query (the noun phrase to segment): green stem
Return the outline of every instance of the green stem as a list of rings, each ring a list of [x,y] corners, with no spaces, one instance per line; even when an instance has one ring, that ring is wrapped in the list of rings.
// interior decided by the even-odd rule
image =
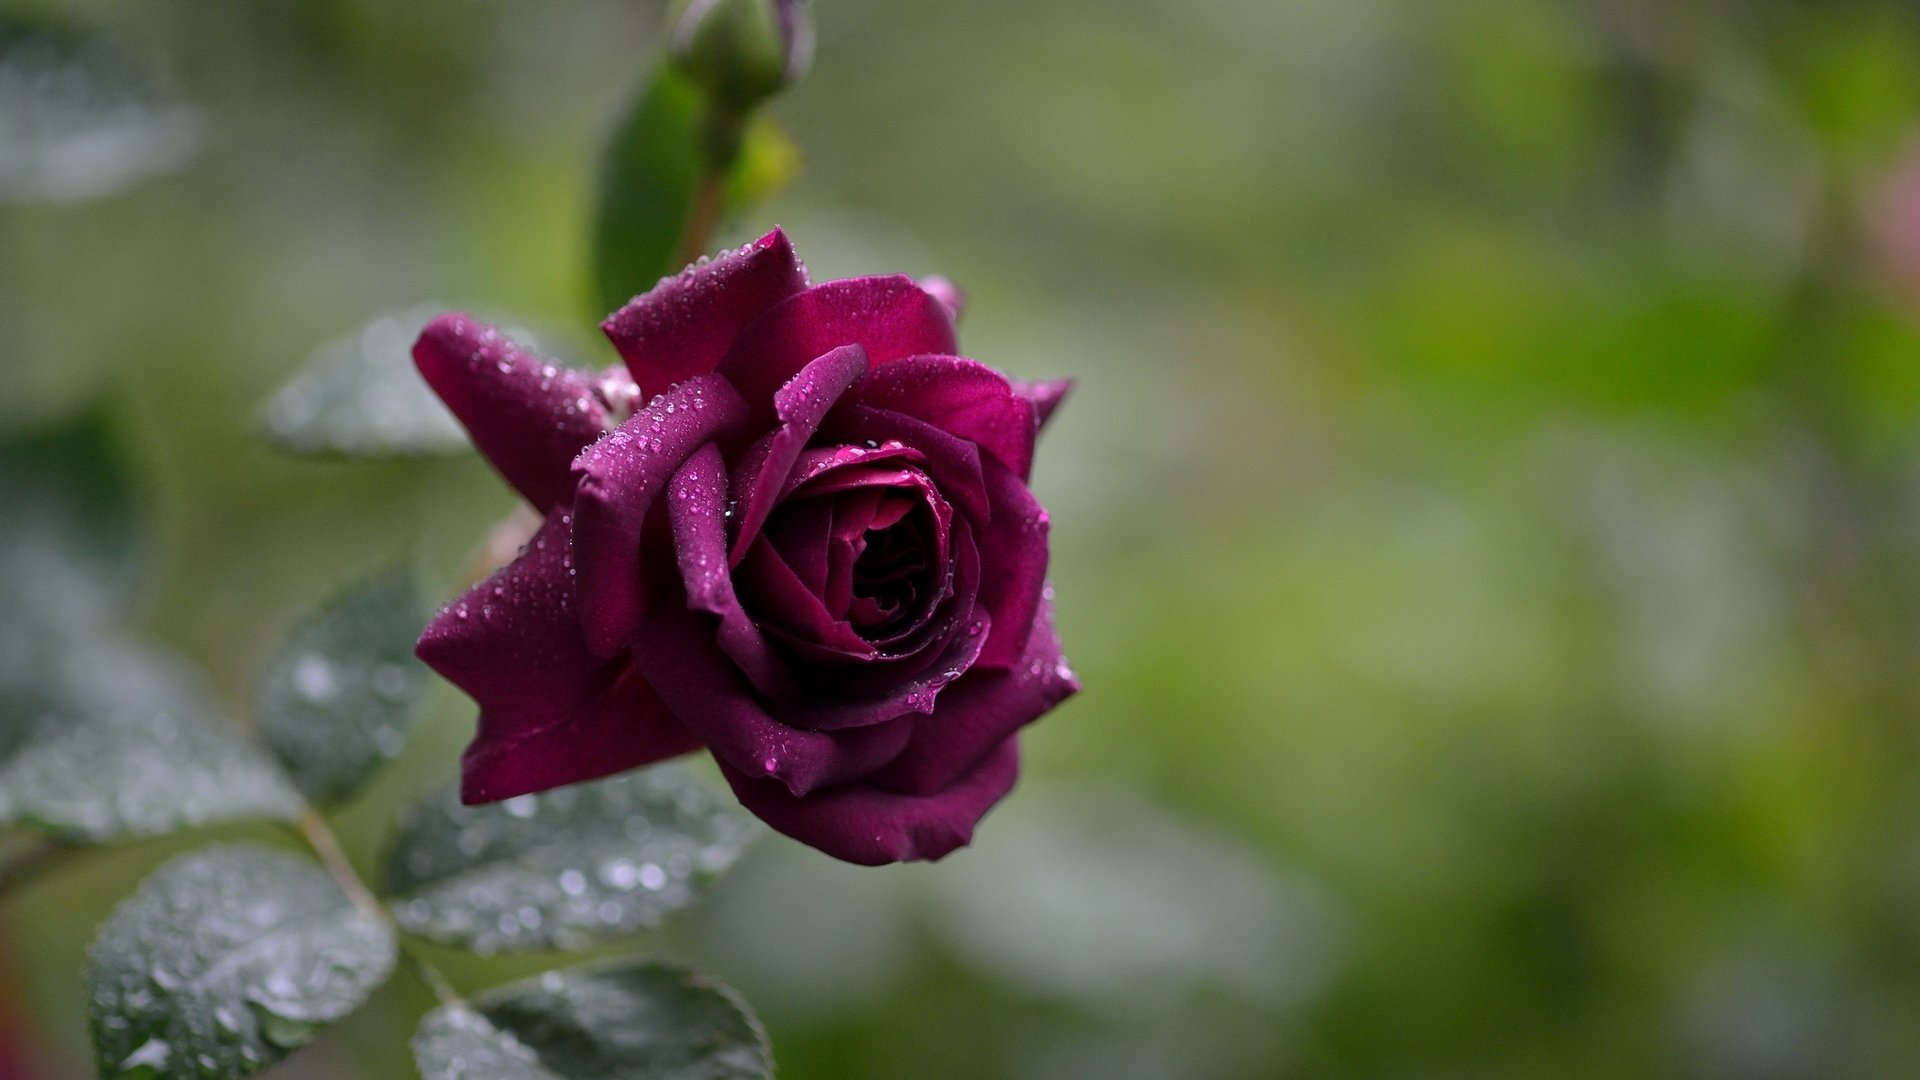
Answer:
[[[719,221],[724,183],[724,173],[706,171],[703,175],[674,257],[675,266],[687,266],[706,252]]]
[[[700,126],[700,147],[701,170],[693,201],[675,253],[675,266],[685,266],[708,252],[722,215],[727,178],[739,156],[744,142],[747,116],[741,112],[709,102]]]
[[[399,943],[400,955],[410,969],[444,1006],[461,1006],[465,1001],[446,977],[424,957],[408,946],[403,934],[385,905],[381,903],[352,865],[328,824],[316,810],[309,806],[304,808],[297,822],[296,832],[318,858],[355,906],[388,926]]]
[[[0,900],[35,881],[45,873],[65,864],[81,851],[79,847],[50,840],[35,839],[23,850],[0,862]]]

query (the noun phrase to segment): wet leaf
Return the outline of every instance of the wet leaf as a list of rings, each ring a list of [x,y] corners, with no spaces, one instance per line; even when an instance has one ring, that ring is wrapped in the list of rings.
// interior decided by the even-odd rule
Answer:
[[[262,428],[267,439],[284,450],[305,455],[360,457],[413,457],[462,454],[470,448],[465,432],[417,374],[410,351],[422,327],[444,308],[424,306],[375,318],[357,333],[317,348],[301,371],[270,399],[263,413]]]
[[[351,798],[378,766],[400,752],[426,683],[425,670],[411,654],[425,617],[417,583],[406,565],[397,565],[346,588],[294,626],[266,667],[255,709],[262,736],[310,800],[334,804]]]
[[[657,766],[633,773],[480,807],[461,807],[450,788],[406,811],[385,872],[397,919],[405,930],[442,943],[484,952],[577,949],[658,925],[667,915],[689,904],[708,881],[731,864],[759,827],[734,804],[679,766]]]
[[[34,679],[18,681],[0,700],[0,823],[28,823],[77,842],[100,842],[166,833],[185,828],[243,819],[289,820],[299,812],[299,798],[274,763],[226,722],[190,670],[161,654],[121,642],[102,640],[64,647]]]
[[[414,1041],[415,1058],[426,1080],[762,1080],[772,1075],[772,1056],[762,1026],[733,991],[686,969],[654,963],[629,961],[552,972],[498,989],[467,1006],[442,1007],[426,1016]]]
[[[177,171],[190,161],[201,144],[202,123],[197,112],[175,100],[167,85],[103,37],[21,20],[0,22],[0,202],[81,200],[113,194],[149,177]]]
[[[678,268],[672,265],[695,198],[700,168],[698,137],[700,94],[689,82],[663,65],[638,95],[610,138],[604,153],[598,206],[593,239],[593,265],[598,310],[610,313]]]
[[[389,976],[395,957],[395,942],[383,921],[355,907],[320,867],[296,856],[258,848],[216,846],[168,862],[114,911],[93,945],[88,966],[89,1018],[101,1076],[230,1078],[253,1075],[312,1038],[322,1026],[348,1014]]]

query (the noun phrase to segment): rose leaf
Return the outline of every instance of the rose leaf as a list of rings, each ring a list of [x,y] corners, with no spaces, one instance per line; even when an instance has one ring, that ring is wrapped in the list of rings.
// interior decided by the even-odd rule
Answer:
[[[169,84],[103,35],[12,15],[0,23],[0,204],[79,201],[118,193],[147,178],[179,171],[191,162],[201,145],[204,125],[198,111],[180,102]]]
[[[772,1055],[763,1028],[734,991],[680,967],[628,960],[551,972],[495,990],[471,1004],[442,1007],[426,1016],[413,1042],[414,1055],[425,1080],[765,1080],[772,1075]]]
[[[667,765],[479,807],[462,807],[449,789],[406,810],[386,865],[385,883],[401,927],[430,940],[483,953],[578,949],[659,925],[667,915],[688,905],[705,885],[733,862],[759,827],[732,802],[679,766]]]
[[[244,819],[290,820],[299,813],[299,797],[272,761],[232,729],[190,669],[158,652],[115,640],[101,639],[71,646],[50,657],[36,679],[9,685],[0,697],[0,823],[21,823],[45,829],[73,842],[107,842]]]
[[[382,920],[355,907],[319,866],[289,854],[250,847],[213,847],[169,861],[113,912],[93,945],[88,966],[89,1020],[101,1076],[236,1078],[255,1074],[311,1039],[319,1028],[355,1010],[388,977],[395,960],[395,940]]]
[[[314,801],[332,805],[350,799],[379,765],[400,752],[426,684],[426,672],[411,653],[425,618],[420,593],[409,567],[397,564],[343,590],[293,626],[266,667],[255,704],[262,738],[287,769],[296,785]]]
[[[307,456],[373,458],[398,458],[461,455],[470,449],[465,432],[418,375],[411,357],[412,346],[422,327],[442,308],[427,306],[376,317],[356,333],[321,346],[312,353],[305,366],[268,401],[261,418],[262,433],[269,442],[286,451]]]

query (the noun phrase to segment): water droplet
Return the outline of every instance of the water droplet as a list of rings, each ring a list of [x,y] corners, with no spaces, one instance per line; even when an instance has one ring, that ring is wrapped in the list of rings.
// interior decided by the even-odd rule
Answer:
[[[587,882],[585,875],[576,870],[570,869],[562,872],[559,878],[559,887],[566,895],[575,897],[583,895],[587,889]]]
[[[293,677],[295,688],[301,696],[312,702],[323,702],[331,699],[338,692],[338,681],[332,664],[323,656],[309,655],[300,659],[294,668]]]
[[[374,691],[380,696],[393,700],[404,698],[407,694],[409,687],[408,671],[397,664],[381,664],[375,668],[371,679]]]
[[[151,1037],[120,1063],[119,1068],[125,1073],[143,1067],[163,1072],[167,1067],[173,1049],[166,1041]]]
[[[534,795],[524,795],[508,799],[502,804],[504,811],[510,816],[520,819],[524,819],[532,817],[538,809],[538,801]]]
[[[607,885],[614,888],[624,890],[632,889],[639,881],[639,869],[630,860],[621,859],[608,862],[600,868],[600,878]]]

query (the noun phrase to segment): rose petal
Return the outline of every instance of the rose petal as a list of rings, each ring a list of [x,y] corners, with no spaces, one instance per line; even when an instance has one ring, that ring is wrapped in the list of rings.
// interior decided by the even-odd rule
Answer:
[[[912,466],[924,463],[925,459],[918,451],[898,444],[886,444],[877,449],[854,446],[815,447],[803,450],[779,491],[776,503],[787,499],[799,488],[818,477],[846,468],[865,469],[864,476],[902,475]],[[883,479],[875,482],[883,484],[888,481]]]
[[[948,310],[957,326],[964,314],[966,303],[966,294],[957,284],[943,276],[931,275],[920,279],[916,282],[921,288],[941,302]]]
[[[420,374],[469,432],[476,446],[511,485],[542,511],[570,500],[574,482],[569,466],[580,450],[606,432],[607,414],[593,374],[561,367],[524,351],[500,331],[460,313],[448,313],[429,322],[411,350]]]
[[[857,344],[864,348],[870,368],[919,353],[952,353],[956,347],[952,317],[944,306],[905,276],[842,279],[811,287],[780,302],[745,328],[715,369],[728,378],[756,408],[761,419],[771,413],[772,394],[816,357],[841,346]]]
[[[1030,474],[1037,424],[1033,404],[1017,393],[1004,376],[983,364],[959,356],[922,355],[903,358],[865,373],[847,392],[846,398],[850,403],[885,409],[920,420],[977,445],[1022,478]]]
[[[856,668],[844,667],[823,674],[824,687],[856,682],[867,676],[889,678],[891,685],[885,690],[869,690],[859,695],[836,700],[830,690],[769,706],[769,714],[788,726],[810,731],[830,731],[935,713],[942,689],[953,684],[972,667],[986,639],[988,619],[983,615],[972,621],[979,633],[951,633],[936,638],[934,643],[943,647],[919,664],[893,665],[890,670],[877,663]]]
[[[572,465],[578,484],[574,505],[573,553],[577,569],[581,616],[589,646],[597,655],[610,656],[623,649],[644,603],[639,553],[647,517],[668,480],[695,451],[714,438],[730,431],[747,414],[746,405],[724,380],[712,374],[694,377],[655,398],[617,429],[581,452]]]
[[[791,673],[741,606],[733,585],[727,556],[725,512],[728,492],[725,464],[719,449],[710,442],[694,454],[672,479],[667,503],[675,550],[690,606],[717,617],[716,641],[760,693],[777,697],[793,697],[796,690]]]
[[[775,551],[812,595],[824,598],[829,569],[834,505],[828,500],[808,500],[786,506],[775,516],[765,537]]]
[[[845,662],[871,659],[876,651],[848,625],[827,611],[818,592],[809,588],[764,535],[751,548],[736,572],[736,581],[755,611],[760,613],[767,631],[791,647],[801,647],[801,658],[829,662]]]
[[[744,806],[774,829],[837,858],[867,866],[914,860],[936,860],[971,842],[973,830],[985,813],[1010,791],[1018,775],[1018,748],[1010,738],[964,777],[936,794],[921,796],[885,791],[861,782],[796,798],[777,785],[722,765],[722,772]]]
[[[914,737],[900,756],[869,779],[878,786],[911,794],[927,794],[945,789],[1025,725],[1040,717],[1081,688],[1064,659],[1050,609],[1043,608],[1028,640],[1030,646],[1012,669],[990,670],[977,666],[946,689],[931,715],[916,717]]]
[[[974,665],[991,632],[990,615],[975,603],[979,577],[979,561],[973,539],[964,521],[956,521],[953,540],[957,551],[952,593],[911,636],[887,644],[885,652],[870,644],[866,655],[837,654],[808,641],[792,639],[773,626],[768,629],[795,656],[811,664],[802,677],[811,691],[792,701],[769,705],[769,715],[788,726],[810,730],[831,730],[934,711],[941,691]]]
[[[681,604],[653,604],[633,640],[634,665],[684,727],[702,740],[721,764],[747,774],[777,779],[796,797],[868,774],[896,756],[905,745],[910,722],[895,720],[829,733],[800,731],[772,720],[738,672],[703,633],[698,615]]]
[[[832,349],[811,361],[773,395],[778,428],[764,444],[765,450],[751,458],[752,467],[739,472],[739,525],[731,554],[736,565],[763,525],[783,483],[829,409],[867,368],[866,352],[855,344]]]
[[[979,601],[993,614],[994,636],[979,659],[982,665],[1004,668],[1016,663],[1026,648],[1028,634],[1041,601],[1049,555],[1048,546],[1049,516],[1024,484],[996,461],[986,461],[984,474],[994,513],[981,536],[981,558],[985,571]]]
[[[1028,400],[1033,406],[1036,414],[1038,427],[1043,430],[1052,416],[1074,387],[1074,380],[1068,379],[1017,380],[1011,380],[1015,392]]]
[[[442,611],[423,632],[415,651],[424,662],[470,695],[480,707],[477,733],[463,757],[462,800],[471,803],[492,801],[611,774],[695,749],[700,744],[677,724],[626,661],[601,659],[588,651],[571,608],[571,581],[566,572],[569,530],[563,515],[550,515],[521,556]]]
[[[748,246],[691,266],[632,300],[601,325],[646,394],[657,394],[674,383],[712,370],[741,331],[774,305],[806,288],[806,275],[783,231],[777,228]]]
[[[983,520],[990,512],[982,477],[978,447],[922,421],[890,411],[850,404],[843,400],[828,416],[821,426],[822,437],[850,445],[841,447],[837,453],[856,458],[864,455],[870,463],[884,452],[864,447],[865,441],[881,445],[891,442],[912,448],[945,497],[970,517]]]

